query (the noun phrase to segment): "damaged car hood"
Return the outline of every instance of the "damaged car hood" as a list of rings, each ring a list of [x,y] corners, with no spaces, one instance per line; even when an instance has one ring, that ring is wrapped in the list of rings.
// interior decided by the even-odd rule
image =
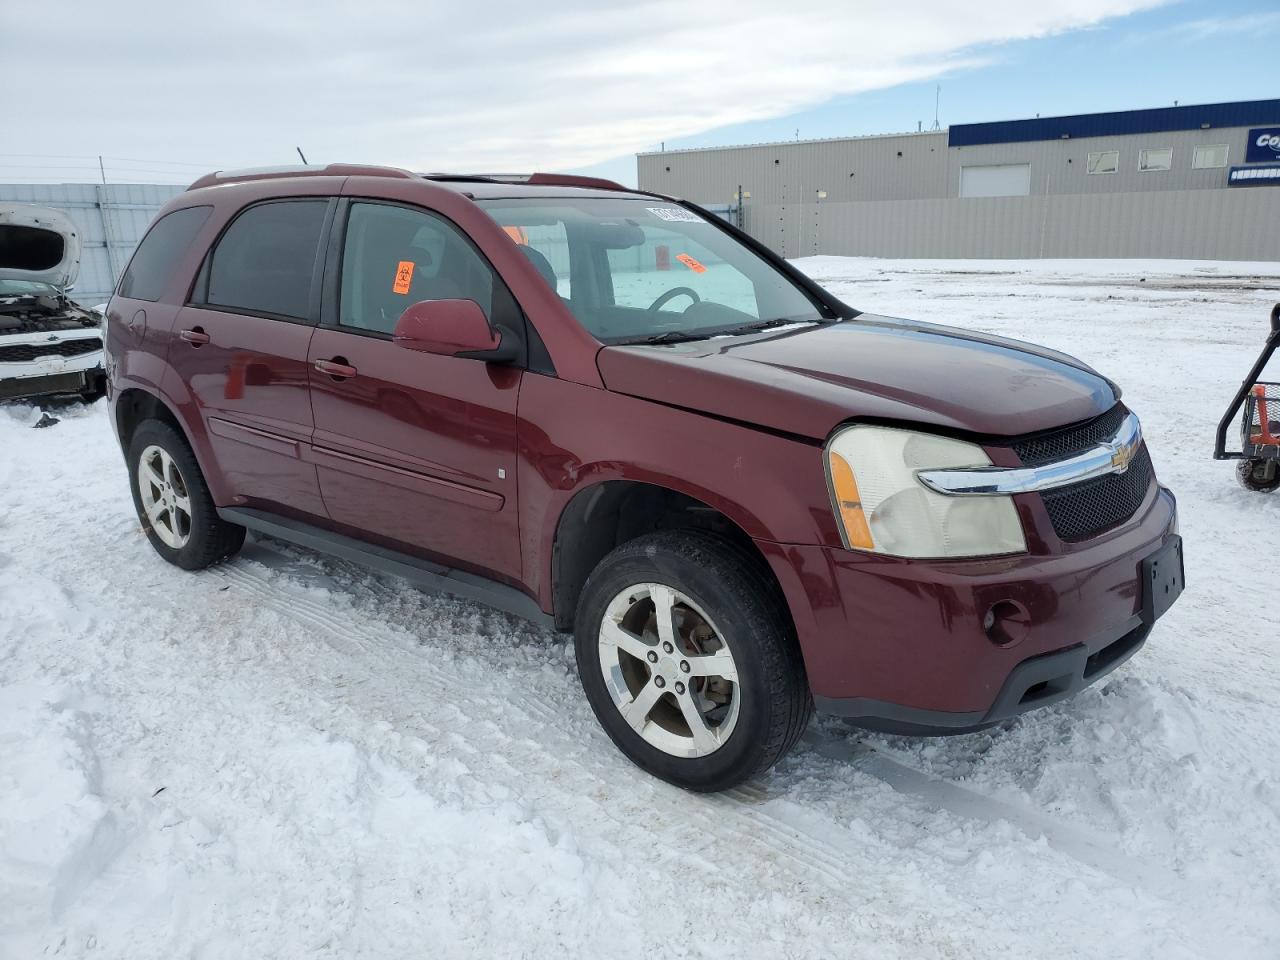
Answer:
[[[68,215],[58,210],[26,204],[2,203],[0,207],[0,279],[28,281],[47,284],[63,292],[73,285],[79,273],[81,245],[77,227]]]
[[[670,346],[605,346],[598,354],[598,371],[610,390],[821,441],[839,424],[851,418],[924,425],[988,436],[1019,436],[1089,419],[1107,411],[1119,398],[1118,388],[1082,362],[1061,353],[1022,342],[939,325],[861,314],[856,319],[773,334],[720,338]]]

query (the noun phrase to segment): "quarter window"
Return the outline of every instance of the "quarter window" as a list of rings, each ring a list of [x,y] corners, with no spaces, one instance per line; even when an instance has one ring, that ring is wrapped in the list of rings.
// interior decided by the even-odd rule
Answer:
[[[1173,149],[1169,148],[1158,148],[1156,149],[1146,149],[1139,151],[1139,157],[1138,166],[1139,170],[1145,172],[1170,170],[1172,166]]]
[[[154,302],[158,300],[178,263],[188,249],[196,234],[206,221],[213,207],[208,206],[196,206],[173,211],[158,220],[147,233],[131,260],[120,282],[118,292],[123,297]]]
[[[1119,164],[1119,151],[1108,151],[1092,152],[1088,154],[1087,169],[1087,174],[1112,174],[1117,172]]]
[[[357,203],[351,205],[344,245],[339,323],[343,326],[390,334],[406,307],[423,300],[468,299],[476,301],[491,320],[495,282],[492,270],[455,227],[438,217],[419,210],[385,204]]]
[[[328,200],[291,200],[269,202],[249,208],[234,221],[214,250],[208,273],[207,305],[245,313],[270,315],[289,319],[308,320],[312,315],[312,292],[317,258]]]
[[[1203,145],[1195,147],[1193,154],[1192,166],[1194,169],[1223,168],[1227,166],[1229,145],[1225,144]]]

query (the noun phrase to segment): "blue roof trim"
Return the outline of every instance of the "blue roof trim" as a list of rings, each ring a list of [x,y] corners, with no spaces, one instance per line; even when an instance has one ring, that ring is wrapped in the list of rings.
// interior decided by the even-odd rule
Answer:
[[[1211,128],[1280,125],[1280,99],[1185,106],[1011,121],[954,125],[949,128],[949,147],[991,144],[1139,134],[1199,129],[1206,124]]]

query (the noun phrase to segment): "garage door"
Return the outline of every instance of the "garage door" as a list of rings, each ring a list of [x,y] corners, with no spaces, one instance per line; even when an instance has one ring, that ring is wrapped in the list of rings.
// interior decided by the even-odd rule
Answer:
[[[960,197],[984,197],[1027,196],[1030,191],[1030,164],[1002,164],[961,166]]]

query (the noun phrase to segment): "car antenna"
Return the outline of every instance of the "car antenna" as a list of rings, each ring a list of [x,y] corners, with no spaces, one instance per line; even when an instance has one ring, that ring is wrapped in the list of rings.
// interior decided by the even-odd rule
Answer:
[[[303,152],[299,146],[295,147],[298,154],[302,161],[303,165],[308,165],[308,163]]]

